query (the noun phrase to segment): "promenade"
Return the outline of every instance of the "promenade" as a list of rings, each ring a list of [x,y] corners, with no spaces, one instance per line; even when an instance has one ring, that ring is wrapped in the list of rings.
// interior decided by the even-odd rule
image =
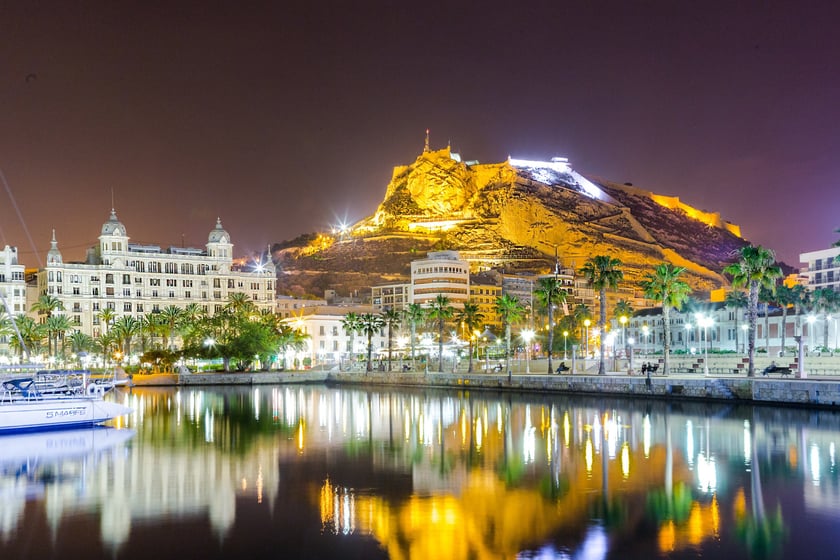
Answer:
[[[350,371],[339,371],[337,367],[320,371],[182,373],[143,375],[134,375],[133,380],[135,386],[261,385],[305,383],[329,383],[345,385],[391,386],[465,389],[502,391],[510,390],[531,392],[666,398],[726,401],[840,408],[840,371],[833,371],[833,361],[840,365],[840,357],[832,357],[831,367],[824,359],[819,372],[802,379],[789,375],[761,376],[758,366],[756,378],[747,378],[745,370],[739,374],[734,367],[726,373],[719,372],[725,367],[719,362],[713,367],[710,359],[709,375],[704,375],[702,366],[698,371],[685,371],[686,367],[678,365],[670,375],[655,374],[649,378],[640,374],[628,375],[627,370],[609,371],[604,375],[597,375],[597,361],[593,360],[581,365],[578,373],[548,374],[545,360],[532,361],[527,368],[513,367],[520,364],[512,362],[511,373],[490,368],[487,372],[467,373],[465,369],[454,372],[416,371],[397,371],[397,363],[391,372],[377,370],[366,372],[360,367]]]

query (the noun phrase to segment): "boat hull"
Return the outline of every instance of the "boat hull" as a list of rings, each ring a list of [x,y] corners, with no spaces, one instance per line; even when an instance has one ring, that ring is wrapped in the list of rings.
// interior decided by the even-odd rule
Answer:
[[[76,428],[95,425],[131,412],[131,409],[120,404],[93,397],[76,397],[78,398],[42,399],[8,402],[0,404],[0,433],[23,432]]]

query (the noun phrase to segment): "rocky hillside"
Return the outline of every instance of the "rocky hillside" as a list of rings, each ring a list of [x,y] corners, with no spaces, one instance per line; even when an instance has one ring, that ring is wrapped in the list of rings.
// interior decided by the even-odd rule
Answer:
[[[688,280],[696,289],[707,290],[727,283],[719,271],[735,259],[734,252],[746,243],[739,235],[738,227],[721,220],[719,215],[692,208],[676,198],[658,195],[635,187],[583,177],[561,157],[548,162],[513,160],[495,164],[466,163],[448,149],[423,152],[412,165],[396,167],[381,204],[372,216],[360,222],[341,235],[310,235],[272,247],[281,293],[320,293],[329,286],[344,294],[367,289],[373,284],[407,280],[410,261],[437,249],[456,249],[477,271],[490,269],[547,271],[553,266],[555,251],[566,267],[579,267],[590,255],[610,254],[622,259],[629,282],[664,261],[688,268]]]

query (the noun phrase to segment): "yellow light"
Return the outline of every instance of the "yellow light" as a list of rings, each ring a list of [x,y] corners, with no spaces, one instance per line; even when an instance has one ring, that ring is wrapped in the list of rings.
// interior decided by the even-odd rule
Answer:
[[[630,472],[630,454],[629,443],[625,442],[622,447],[621,454],[621,462],[622,474],[624,479],[628,479]]]

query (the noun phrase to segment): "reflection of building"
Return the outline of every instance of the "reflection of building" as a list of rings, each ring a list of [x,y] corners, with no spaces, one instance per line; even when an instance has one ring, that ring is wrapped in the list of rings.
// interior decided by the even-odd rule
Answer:
[[[230,295],[243,292],[258,309],[274,310],[275,290],[275,275],[273,270],[242,271],[234,269],[231,238],[219,220],[210,232],[205,249],[173,247],[164,250],[156,245],[131,244],[126,229],[112,209],[109,220],[102,225],[99,244],[89,249],[86,263],[64,263],[54,233],[45,268],[38,273],[39,294],[48,294],[60,300],[64,306],[64,313],[75,327],[88,335],[97,336],[101,333],[100,314],[106,309],[112,310],[115,318],[122,316],[142,317],[172,305],[182,308],[194,303],[209,314],[217,313],[227,304]]]

